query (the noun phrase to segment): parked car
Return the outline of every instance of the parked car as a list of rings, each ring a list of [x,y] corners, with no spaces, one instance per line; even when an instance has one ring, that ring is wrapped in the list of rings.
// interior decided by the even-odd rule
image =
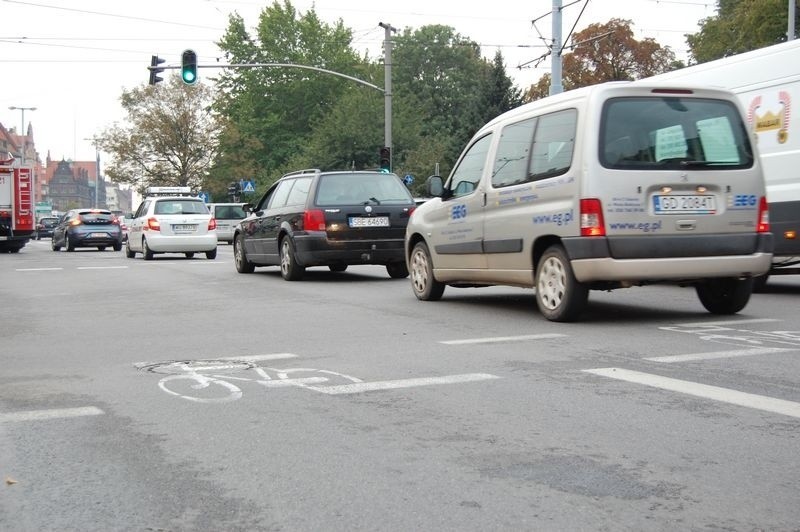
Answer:
[[[403,237],[408,220],[415,207],[413,197],[397,175],[372,171],[323,171],[312,169],[286,174],[269,189],[251,211],[250,215],[238,224],[234,233],[234,258],[237,272],[252,273],[257,266],[279,265],[284,280],[301,280],[307,267],[326,266],[332,271],[343,272],[349,265],[362,264],[384,265],[391,278],[402,278],[408,275],[403,252]]]
[[[188,258],[192,258],[195,253],[205,253],[207,259],[215,259],[217,254],[216,222],[201,198],[191,195],[189,187],[149,187],[146,191],[144,200],[135,213],[129,228],[129,234],[126,246],[126,256],[133,259],[138,252],[143,255],[144,260],[152,260],[155,254],[166,253],[182,253]]]
[[[52,237],[53,233],[53,229],[58,225],[59,219],[58,217],[44,217],[39,219],[36,226],[35,235],[35,239],[38,240],[45,238]]]
[[[73,251],[79,247],[95,247],[102,252],[108,247],[112,247],[116,251],[120,251],[122,247],[122,232],[118,220],[109,210],[101,209],[73,209],[65,213],[54,228],[51,240],[51,247],[53,251],[58,251],[63,247],[67,251]]]
[[[741,107],[732,92],[719,89],[639,81],[635,83],[610,83],[569,91],[516,108],[488,122],[469,142],[446,182],[436,175],[428,179],[426,192],[435,197],[416,208],[407,228],[406,249],[414,294],[421,300],[439,300],[446,286],[506,285],[535,288],[537,306],[544,317],[555,322],[576,320],[587,304],[589,290],[607,290],[658,283],[670,283],[694,287],[702,305],[713,314],[733,314],[745,307],[751,295],[754,277],[765,273],[770,267],[773,243],[761,164]]]
[[[233,244],[234,230],[237,223],[248,215],[244,209],[244,203],[211,203],[207,205],[217,224],[217,237],[219,242],[226,242],[229,244]]]

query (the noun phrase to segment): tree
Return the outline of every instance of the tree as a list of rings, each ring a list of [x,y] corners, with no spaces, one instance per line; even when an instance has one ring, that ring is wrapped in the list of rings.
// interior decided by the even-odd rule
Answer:
[[[572,53],[564,54],[562,61],[562,83],[564,91],[609,81],[625,81],[643,78],[671,70],[677,67],[674,52],[668,47],[663,47],[650,37],[637,42],[633,36],[632,21],[613,18],[605,24],[591,24],[585,29],[575,34],[571,40],[573,49]],[[550,74],[545,74],[536,84],[530,87],[525,97],[526,101],[532,101],[548,95],[551,78]]]
[[[788,0],[718,0],[717,14],[701,21],[698,33],[687,35],[687,41],[691,55],[697,64],[760,48],[785,41],[788,24]],[[795,11],[795,27],[800,26],[800,10]]]
[[[227,119],[221,156],[215,164],[214,174],[222,180],[236,178],[231,172],[256,169],[258,180],[267,183],[275,179],[291,160],[304,151],[314,128],[330,111],[339,99],[354,82],[333,75],[300,68],[274,67],[259,67],[244,69],[228,69],[220,76],[218,86],[220,90],[215,106]],[[287,0],[282,3],[274,2],[262,11],[253,37],[245,28],[243,19],[238,15],[231,15],[226,33],[218,44],[231,63],[281,63],[318,67],[356,77],[367,70],[364,61],[351,49],[352,32],[339,21],[332,26],[320,21],[313,8],[301,16]]]
[[[411,171],[419,174],[432,173],[436,163],[444,163],[443,171],[452,165],[469,139],[486,121],[520,103],[519,92],[504,71],[501,54],[496,54],[494,63],[482,59],[478,44],[458,34],[451,26],[431,25],[414,30],[405,29],[402,35],[396,38],[393,54],[393,88],[399,102],[394,109],[401,108],[401,101],[406,103],[416,116],[407,118],[417,121],[420,130],[413,136],[409,135],[408,140],[419,139],[418,143],[410,142],[401,153],[408,156],[415,166]],[[432,151],[432,147],[440,147],[444,150],[439,153]],[[402,163],[406,157],[395,157],[395,161]]]
[[[149,186],[188,186],[196,190],[203,186],[210,166],[216,155],[219,129],[218,120],[210,108],[211,90],[206,84],[185,85],[177,75],[172,75],[162,84],[137,88],[121,93],[120,102],[128,117],[125,126],[115,123],[96,138],[98,147],[112,156],[104,171],[114,182],[133,184],[140,192]]]

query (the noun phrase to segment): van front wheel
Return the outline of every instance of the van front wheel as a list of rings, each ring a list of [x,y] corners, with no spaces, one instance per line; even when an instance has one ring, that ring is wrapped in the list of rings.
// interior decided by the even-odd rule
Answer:
[[[539,309],[543,316],[551,321],[566,322],[575,320],[585,308],[588,300],[588,288],[575,279],[569,260],[564,249],[561,245],[554,245],[546,250],[538,264],[535,277],[536,300]]]
[[[711,313],[725,315],[735,314],[743,309],[748,303],[753,290],[753,279],[719,278],[704,281],[696,286],[696,292],[704,308]]]

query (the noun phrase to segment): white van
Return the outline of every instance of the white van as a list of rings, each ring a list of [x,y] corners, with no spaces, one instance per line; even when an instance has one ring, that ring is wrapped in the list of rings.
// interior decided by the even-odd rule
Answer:
[[[208,207],[212,215],[216,220],[217,227],[216,231],[219,242],[225,242],[232,244],[234,236],[234,229],[239,222],[247,216],[243,203],[208,203]]]
[[[766,186],[771,226],[775,239],[773,263],[769,274],[800,274],[800,114],[796,106],[800,103],[800,39],[787,42],[673,71],[646,79],[646,83],[661,82],[711,85],[729,89],[737,95],[746,113],[747,122],[757,137]],[[767,276],[762,276],[758,284],[766,283]]]
[[[762,170],[736,97],[727,90],[625,82],[615,82],[574,90],[530,103],[501,115],[479,130],[464,150],[446,182],[436,175],[427,180],[427,193],[435,197],[416,208],[407,227],[405,249],[414,294],[421,300],[439,300],[446,286],[508,285],[535,288],[538,308],[548,320],[574,321],[586,306],[589,289],[604,290],[662,282],[695,286],[702,305],[713,314],[734,314],[746,306],[752,291],[753,279],[770,268],[772,244]]]

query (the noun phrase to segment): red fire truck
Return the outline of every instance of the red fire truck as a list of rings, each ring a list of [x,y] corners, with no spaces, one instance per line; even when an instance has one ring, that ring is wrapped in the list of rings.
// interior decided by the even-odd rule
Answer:
[[[13,158],[0,158],[0,253],[15,253],[24,247],[34,234],[35,217],[33,199],[32,168],[20,167]]]

